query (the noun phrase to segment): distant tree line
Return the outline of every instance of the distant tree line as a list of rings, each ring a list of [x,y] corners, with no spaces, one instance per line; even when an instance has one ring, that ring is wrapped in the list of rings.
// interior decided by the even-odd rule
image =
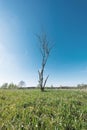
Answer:
[[[87,84],[79,84],[78,83],[77,88],[83,89],[86,89],[87,88]]]
[[[26,87],[25,88],[26,84],[23,80],[19,82],[18,85],[17,85],[13,83],[7,84],[9,83],[5,83],[0,86],[1,89],[39,89],[39,86],[36,86]],[[49,87],[46,86],[45,88],[48,89],[87,89],[87,84],[79,84],[76,86],[64,86],[56,87],[52,85]]]
[[[16,89],[21,88],[26,86],[26,83],[22,80],[17,84],[19,85],[17,85],[13,83],[7,84],[9,83],[5,83],[0,86],[0,88],[5,89]]]
[[[5,83],[1,85],[0,88],[5,89],[17,89],[19,87],[17,85],[12,83],[8,84],[9,83]]]

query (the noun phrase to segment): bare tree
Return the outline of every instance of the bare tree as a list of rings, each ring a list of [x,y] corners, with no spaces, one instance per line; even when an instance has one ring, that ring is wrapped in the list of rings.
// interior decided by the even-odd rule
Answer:
[[[47,40],[47,36],[44,32],[42,35],[36,35],[39,41],[39,47],[42,58],[42,62],[41,60],[42,64],[41,62],[41,68],[42,69],[38,70],[39,78],[39,86],[42,92],[43,90],[44,92],[44,89],[46,85],[49,75],[45,78],[47,79],[44,79],[44,71],[48,58],[50,53],[53,46],[50,46],[50,42]]]
[[[22,79],[18,84],[19,87],[25,87],[26,85],[26,84]]]

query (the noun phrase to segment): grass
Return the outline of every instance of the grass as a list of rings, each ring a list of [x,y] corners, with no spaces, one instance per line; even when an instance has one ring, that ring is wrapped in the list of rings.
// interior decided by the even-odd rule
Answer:
[[[43,92],[43,93],[38,90],[4,90],[0,89],[0,130],[87,130],[87,91],[71,90],[48,90],[45,92]]]

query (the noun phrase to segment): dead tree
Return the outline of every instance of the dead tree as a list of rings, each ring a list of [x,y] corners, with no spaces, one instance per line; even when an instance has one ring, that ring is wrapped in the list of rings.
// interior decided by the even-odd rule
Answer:
[[[44,92],[44,89],[46,85],[47,81],[49,77],[49,74],[46,78],[45,80],[44,77],[44,71],[48,58],[50,53],[53,46],[50,46],[50,43],[47,39],[47,37],[45,33],[41,35],[36,35],[39,41],[39,47],[42,58],[42,62],[41,60],[42,64],[41,62],[41,68],[42,69],[38,70],[39,78],[39,86],[42,92],[43,90]]]

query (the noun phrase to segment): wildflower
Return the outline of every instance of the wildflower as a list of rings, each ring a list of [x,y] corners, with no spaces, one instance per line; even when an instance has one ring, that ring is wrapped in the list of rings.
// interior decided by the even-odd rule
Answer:
[[[36,129],[38,127],[37,123],[36,125]]]
[[[22,125],[21,127],[23,128],[25,126]]]

